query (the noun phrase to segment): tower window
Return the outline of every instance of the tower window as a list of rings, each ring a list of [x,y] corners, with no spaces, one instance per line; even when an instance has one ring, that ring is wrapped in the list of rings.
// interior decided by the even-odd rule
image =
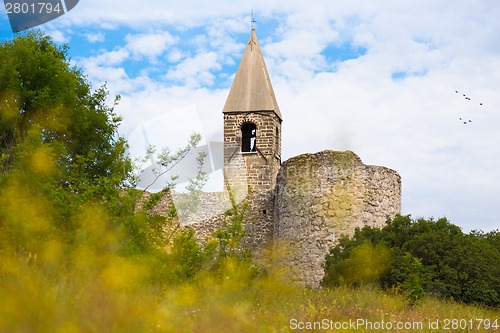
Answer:
[[[247,123],[243,125],[241,129],[242,133],[242,152],[255,152],[256,150],[256,125],[252,123]]]

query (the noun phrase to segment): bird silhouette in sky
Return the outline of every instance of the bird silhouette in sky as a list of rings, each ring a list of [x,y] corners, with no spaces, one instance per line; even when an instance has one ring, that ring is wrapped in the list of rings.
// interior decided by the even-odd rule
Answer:
[[[463,122],[464,125],[466,125],[473,122],[472,121],[471,119],[466,120],[461,117],[459,117],[459,120]],[[471,101],[471,98],[465,94],[463,93],[461,93],[464,98],[466,100]],[[460,93],[458,90],[455,90],[456,95],[457,94],[461,94]],[[479,106],[483,106],[483,103],[481,102],[480,101]]]

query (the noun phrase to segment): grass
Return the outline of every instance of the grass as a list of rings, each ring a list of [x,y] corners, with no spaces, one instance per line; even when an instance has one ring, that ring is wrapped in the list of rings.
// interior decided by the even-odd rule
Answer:
[[[423,323],[415,329],[391,330],[399,332],[500,332],[498,327],[477,329],[481,318],[500,325],[500,309],[488,309],[432,299],[425,299],[415,306],[410,306],[404,296],[390,294],[368,287],[354,289],[345,287],[313,290],[290,283],[280,267],[269,267],[266,274],[256,270],[248,260],[223,260],[220,264],[200,271],[190,278],[172,279],[177,267],[157,252],[134,254],[122,250],[129,240],[121,227],[117,228],[105,209],[98,205],[88,205],[73,214],[70,222],[78,226],[68,241],[67,233],[55,228],[50,216],[50,205],[44,200],[34,197],[28,200],[19,192],[26,187],[11,187],[0,198],[5,207],[0,218],[0,333],[33,332],[68,333],[91,332],[251,332],[294,332],[299,331],[384,332],[388,329],[369,329],[379,327],[383,323]],[[339,324],[348,323],[344,330],[336,329]],[[437,319],[439,325],[436,330],[432,325]],[[450,320],[448,330],[443,326]]]
[[[500,332],[500,328],[478,329],[479,319],[500,320],[500,310],[461,305],[454,302],[428,299],[415,306],[409,306],[404,297],[390,294],[368,287],[354,289],[346,287],[314,290],[288,283],[284,276],[273,272],[256,278],[246,264],[229,260],[218,272],[204,272],[197,275],[194,279],[173,285],[154,285],[146,282],[147,264],[136,259],[89,257],[86,261],[80,263],[77,271],[65,271],[63,267],[29,263],[4,256],[1,260],[0,282],[0,332],[253,332],[292,332],[297,331],[330,332],[382,332],[388,329],[374,330],[383,323],[396,327],[397,323],[423,325],[394,331],[403,332]],[[453,329],[453,319],[462,320],[461,325],[466,327]],[[432,323],[439,322],[439,329],[432,329]],[[342,323],[346,329],[337,331]],[[443,326],[450,320],[448,330]]]

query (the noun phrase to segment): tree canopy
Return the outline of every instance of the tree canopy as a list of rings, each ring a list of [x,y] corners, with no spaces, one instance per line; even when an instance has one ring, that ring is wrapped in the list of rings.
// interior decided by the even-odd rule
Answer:
[[[410,300],[415,301],[427,294],[439,297],[449,298],[462,302],[496,306],[500,306],[500,231],[486,233],[474,231],[465,235],[459,227],[451,223],[445,218],[437,219],[413,219],[409,216],[398,216],[388,222],[384,228],[365,227],[357,230],[352,238],[343,237],[336,246],[332,248],[326,259],[324,285],[375,283],[386,289],[393,289],[406,293]],[[373,266],[370,274],[359,274],[365,269]]]
[[[1,159],[0,170],[4,173],[15,168],[25,168],[27,164],[38,163],[40,167],[50,165],[57,168],[59,186],[79,192],[87,190],[91,187],[95,190],[104,184],[116,185],[124,183],[130,172],[130,163],[125,154],[126,143],[116,132],[120,119],[106,103],[108,94],[105,85],[93,92],[89,83],[82,72],[71,64],[68,58],[66,46],[58,46],[47,36],[36,32],[21,35],[10,41],[5,41],[0,44],[0,146]]]

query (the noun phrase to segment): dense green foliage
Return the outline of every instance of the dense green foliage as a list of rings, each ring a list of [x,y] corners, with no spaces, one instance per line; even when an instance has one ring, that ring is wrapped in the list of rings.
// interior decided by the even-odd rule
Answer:
[[[425,295],[448,298],[465,303],[473,303],[500,307],[500,232],[483,233],[474,231],[465,235],[459,227],[442,218],[436,221],[432,219],[412,219],[408,216],[397,216],[382,229],[367,227],[357,230],[352,238],[343,237],[329,253],[325,266],[326,274],[322,285],[330,285],[375,283],[386,289],[393,289],[405,293],[411,302],[416,302]]]
[[[93,92],[83,73],[70,65],[66,47],[57,47],[50,38],[37,33],[29,33],[0,44],[0,172],[4,173],[17,168],[27,169],[31,166],[38,172],[49,171],[57,172],[57,185],[75,192],[102,192],[111,186],[115,187],[124,183],[130,173],[130,162],[125,156],[126,142],[115,133],[120,120],[113,112],[113,108],[106,105],[107,92],[104,86]],[[49,169],[56,166],[57,170]]]
[[[104,247],[106,243],[94,238],[96,234],[85,229],[92,226],[104,232],[115,230],[133,236],[118,247],[115,243],[107,245],[116,253],[129,253],[146,250],[150,246],[150,217],[133,214],[137,194],[121,189],[130,175],[131,164],[125,153],[126,145],[125,140],[117,135],[116,130],[120,120],[113,112],[113,107],[106,106],[107,90],[102,87],[93,92],[83,73],[70,66],[66,48],[56,46],[50,38],[37,33],[29,33],[0,44],[0,236],[0,253],[18,256],[38,257],[47,244],[56,244],[70,254],[69,248],[94,242]],[[147,229],[137,228],[143,223]]]

